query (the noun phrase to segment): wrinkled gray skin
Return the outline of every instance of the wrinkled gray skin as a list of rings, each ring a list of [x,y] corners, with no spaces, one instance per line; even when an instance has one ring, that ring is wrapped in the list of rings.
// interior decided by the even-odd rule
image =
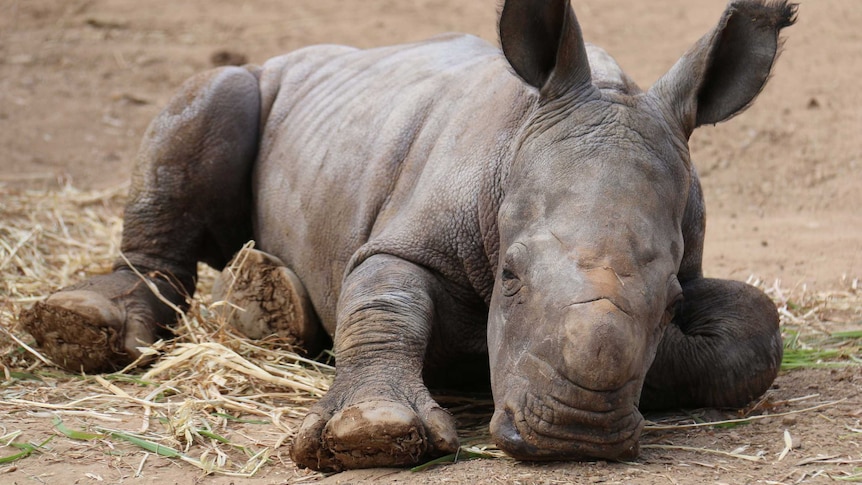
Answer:
[[[459,444],[452,417],[432,400],[422,377],[446,383],[449,369],[482,360],[489,362],[495,409],[490,431],[500,448],[519,459],[633,458],[643,423],[638,407],[742,406],[771,386],[782,355],[775,308],[761,292],[741,283],[701,277],[705,206],[686,142],[695,127],[724,121],[746,107],[761,90],[776,58],[779,30],[793,22],[793,5],[734,0],[716,25],[647,92],[638,88],[603,50],[585,44],[569,1],[509,0],[502,9],[500,24],[502,51],[472,36],[450,35],[419,43],[363,51],[341,46],[314,46],[268,61],[263,67],[221,68],[192,78],[151,126],[141,148],[126,214],[122,250],[174,302],[193,292],[197,260],[222,268],[247,239],[281,260],[302,280],[325,332],[334,339],[338,371],[330,392],[310,410],[290,451],[298,465],[322,470],[408,464],[453,451]],[[120,261],[113,272],[59,292],[21,318],[56,361],[72,369],[102,370],[124,364],[137,355],[134,346],[152,341],[173,317]],[[100,357],[76,352],[75,326],[104,328],[115,353]],[[314,327],[303,339],[312,353],[325,342]]]

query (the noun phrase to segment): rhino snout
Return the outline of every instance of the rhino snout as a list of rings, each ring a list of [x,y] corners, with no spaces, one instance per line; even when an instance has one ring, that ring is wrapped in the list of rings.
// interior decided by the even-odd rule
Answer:
[[[518,409],[508,406],[496,410],[490,424],[490,431],[495,442],[499,448],[514,458],[522,460],[585,460],[597,458],[606,459],[633,459],[639,454],[638,439],[643,427],[643,419],[639,412],[633,408],[627,412],[621,413],[613,412],[608,416],[573,410],[572,414],[593,415],[583,422],[570,423],[563,425],[543,421],[529,407]]]
[[[563,319],[561,342],[563,342],[561,360],[554,366],[560,368],[565,377],[575,382],[582,387],[596,391],[610,391],[620,388],[637,375],[642,377],[648,364],[644,362],[646,342],[643,326],[638,324],[629,314],[606,297],[586,302],[569,305]],[[546,358],[553,359],[554,353],[549,353]]]
[[[552,334],[555,338],[534,339],[521,349],[509,347],[496,355],[508,357],[499,360],[505,369],[492,369],[496,409],[491,424],[491,432],[498,446],[513,457],[526,460],[581,459],[624,459],[636,457],[638,450],[637,442],[643,426],[643,419],[637,408],[650,353],[647,329],[630,315],[628,302],[619,298],[601,297],[553,307],[560,310],[553,315],[549,311],[542,320],[545,325],[553,321],[555,325],[544,326],[543,334]]]
[[[636,406],[642,381],[632,378],[618,389],[599,391],[587,389],[569,380],[543,359],[530,355],[522,361],[522,371],[519,376],[510,375],[504,394],[496,399],[496,409],[490,425],[490,431],[499,448],[515,458],[525,460],[584,460],[593,458],[612,459],[631,459],[638,455],[638,440],[643,427],[643,418]]]

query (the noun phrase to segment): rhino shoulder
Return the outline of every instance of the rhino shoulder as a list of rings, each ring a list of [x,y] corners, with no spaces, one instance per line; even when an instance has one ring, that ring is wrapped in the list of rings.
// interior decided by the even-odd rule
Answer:
[[[308,46],[270,59],[265,62],[259,72],[261,99],[261,120],[262,124],[269,116],[274,102],[284,84],[297,84],[319,69],[319,66],[326,63],[332,59],[358,50],[357,48],[341,45],[328,44]]]

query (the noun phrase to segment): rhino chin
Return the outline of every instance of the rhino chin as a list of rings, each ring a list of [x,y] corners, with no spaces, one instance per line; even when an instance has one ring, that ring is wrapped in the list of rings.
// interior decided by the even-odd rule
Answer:
[[[618,389],[607,391],[593,391],[580,386],[558,374],[546,374],[556,377],[544,386],[530,386],[527,378],[510,376],[508,391],[497,400],[495,412],[490,425],[490,431],[498,447],[514,458],[524,460],[569,460],[584,461],[597,458],[616,460],[634,459],[639,453],[638,440],[644,425],[644,420],[636,405],[639,397],[640,380],[634,378]],[[544,388],[541,393],[531,392],[531,389]],[[535,366],[538,359],[530,359]]]
[[[498,447],[515,459],[527,461],[547,461],[556,460],[587,461],[597,459],[620,460],[628,460],[636,458],[639,453],[638,439],[643,427],[643,418],[636,410],[617,422],[622,428],[611,428],[587,425],[568,426],[564,432],[553,435],[546,435],[529,425],[525,419],[516,417],[516,413],[507,408],[496,410],[490,424],[491,433]]]

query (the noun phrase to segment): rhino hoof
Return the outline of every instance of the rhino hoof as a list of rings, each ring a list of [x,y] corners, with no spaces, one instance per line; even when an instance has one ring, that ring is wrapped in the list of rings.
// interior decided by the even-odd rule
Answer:
[[[55,293],[43,302],[36,303],[32,308],[23,312],[20,317],[23,326],[35,339],[39,347],[58,365],[70,371],[91,373],[113,371],[132,363],[142,355],[138,347],[152,344],[156,339],[156,330],[145,305],[135,305],[137,290],[149,291],[133,273],[115,273],[108,275],[98,276],[81,285]]]
[[[423,459],[454,452],[459,445],[452,416],[440,408],[434,408],[427,414],[425,422],[408,406],[397,402],[385,400],[373,400],[350,405],[339,411],[327,422],[318,414],[312,413],[307,416],[295,439],[291,455],[297,465],[324,471],[339,471],[348,469],[413,465]]]
[[[335,414],[325,427],[323,433],[323,443],[333,454],[334,458],[346,468],[355,468],[414,464],[427,450],[424,427],[418,416],[408,407],[398,403],[385,401],[370,401],[351,406]]]
[[[318,353],[323,347],[321,327],[306,291],[299,278],[276,257],[255,249],[242,249],[215,281],[212,292],[214,301],[224,301],[230,304],[218,306],[218,311],[230,325],[251,339],[260,339],[275,335],[311,355]]]

